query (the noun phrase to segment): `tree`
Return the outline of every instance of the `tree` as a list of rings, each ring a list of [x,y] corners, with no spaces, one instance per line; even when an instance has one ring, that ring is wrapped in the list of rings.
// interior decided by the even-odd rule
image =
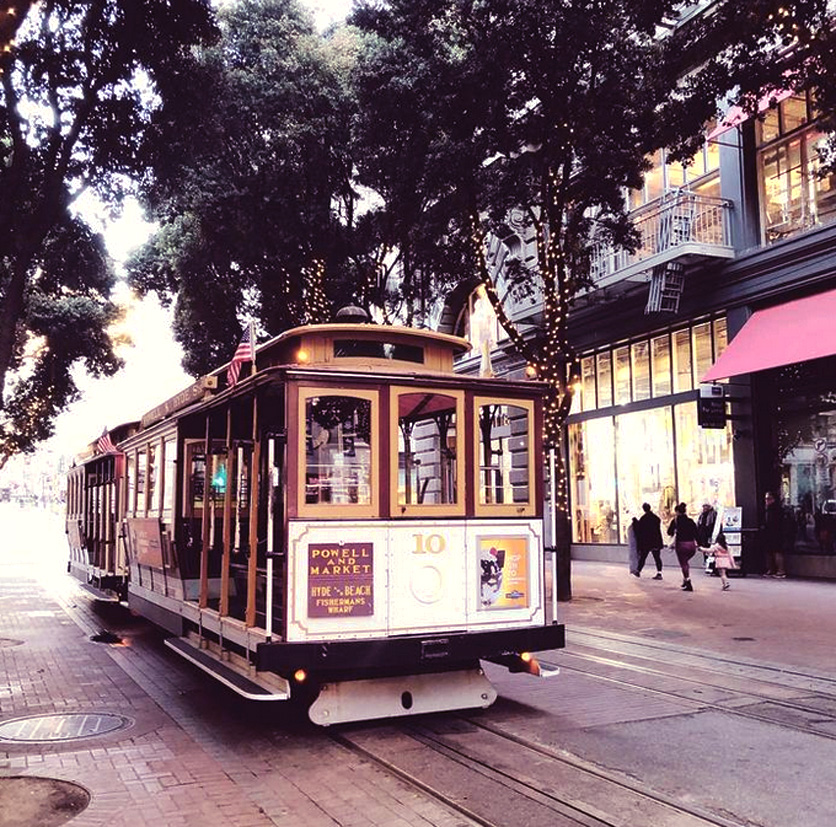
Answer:
[[[132,283],[141,291],[154,290],[175,303],[175,335],[186,351],[185,369],[198,375],[230,357],[245,319],[256,317],[264,328],[274,333],[309,320],[324,320],[329,312],[319,286],[333,290],[333,279],[324,284],[325,273],[339,274],[347,241],[342,217],[353,205],[347,149],[349,130],[349,100],[337,44],[333,48],[314,32],[310,16],[293,0],[245,0],[220,12],[221,40],[200,52],[196,69],[190,76],[177,78],[177,89],[156,119],[154,163],[141,191],[150,215],[160,223],[161,230],[128,265]]]
[[[788,3],[765,0],[715,2],[708,11],[680,24],[675,13],[682,5],[656,0],[569,0],[559,3],[504,0],[392,0],[361,4],[351,21],[376,41],[361,75],[362,112],[369,123],[377,124],[375,158],[384,157],[387,166],[363,166],[364,183],[387,199],[382,212],[426,224],[426,214],[442,231],[438,239],[459,238],[518,353],[547,385],[545,437],[548,448],[560,448],[564,423],[571,405],[573,352],[569,338],[569,315],[573,297],[588,279],[591,248],[596,242],[628,247],[636,244],[623,193],[640,185],[651,152],[665,146],[687,160],[720,100],[736,88],[752,106],[764,88],[777,88],[784,78],[787,57],[781,46],[816,37],[824,25],[825,0]],[[515,278],[534,282],[543,299],[542,315],[534,329],[523,332],[512,323],[496,289],[485,253],[489,234],[500,233],[511,209],[523,210],[536,234],[537,260],[531,268],[518,268]],[[561,511],[565,509],[567,493],[559,450],[557,480],[552,481]],[[394,169],[410,171],[409,185],[397,189]]]
[[[79,196],[90,189],[116,210],[130,178],[145,166],[141,140],[155,99],[157,79],[187,58],[190,45],[213,32],[209,4],[203,0],[49,0],[36,4],[4,4],[2,21],[10,39],[0,54],[0,356],[0,463],[17,451],[28,450],[51,433],[53,417],[78,394],[69,370],[81,359],[92,374],[111,374],[120,366],[106,332],[117,311],[108,298],[114,277],[101,240],[73,209]]]

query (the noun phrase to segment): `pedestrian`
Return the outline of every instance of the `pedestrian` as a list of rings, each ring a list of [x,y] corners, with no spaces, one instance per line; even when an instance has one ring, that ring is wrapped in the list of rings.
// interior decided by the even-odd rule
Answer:
[[[768,491],[765,494],[765,516],[763,528],[764,545],[767,557],[767,563],[766,576],[774,576],[780,578],[786,578],[783,561],[783,512],[778,502],[772,492]]]
[[[697,520],[697,541],[699,546],[703,548],[709,547],[712,543],[713,539],[714,529],[716,523],[717,513],[713,506],[709,502],[705,502],[702,507],[702,510]]]
[[[637,530],[638,520],[634,517],[628,527],[628,564],[630,573],[636,577],[640,577],[640,573],[638,565]]]
[[[672,521],[668,529],[668,535],[674,538],[674,546],[676,554],[683,576],[682,590],[689,592],[694,591],[690,578],[690,569],[689,562],[696,552],[697,548],[697,525],[687,514],[687,508],[685,503],[679,503],[675,509],[676,516]]]
[[[721,587],[724,591],[729,589],[730,585],[727,576],[727,569],[736,569],[737,565],[732,554],[729,550],[724,533],[721,530],[713,544],[710,547],[702,549],[707,553],[714,556],[714,566],[721,579]]]
[[[662,570],[661,549],[664,544],[661,528],[661,518],[652,512],[651,507],[648,503],[642,503],[643,514],[634,524],[638,556],[637,571],[635,575],[639,576],[645,564],[648,554],[652,554],[656,565],[656,575],[651,579],[662,580]]]

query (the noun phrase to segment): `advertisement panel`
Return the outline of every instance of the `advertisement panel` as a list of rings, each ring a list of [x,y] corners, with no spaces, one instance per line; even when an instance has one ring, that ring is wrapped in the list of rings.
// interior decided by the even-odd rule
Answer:
[[[480,610],[488,610],[518,608],[527,608],[530,604],[529,566],[528,538],[519,536],[478,536],[480,599]]]

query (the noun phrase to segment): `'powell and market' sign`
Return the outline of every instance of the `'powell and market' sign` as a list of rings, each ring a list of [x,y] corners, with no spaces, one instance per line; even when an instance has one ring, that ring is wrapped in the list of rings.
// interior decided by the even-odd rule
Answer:
[[[373,543],[317,543],[308,545],[308,617],[323,617],[335,615],[348,616],[367,616],[373,614]]]

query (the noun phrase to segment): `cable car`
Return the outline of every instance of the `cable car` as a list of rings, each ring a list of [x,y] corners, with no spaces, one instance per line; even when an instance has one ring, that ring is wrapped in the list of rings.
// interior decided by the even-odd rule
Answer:
[[[516,671],[548,674],[532,653],[564,646],[564,627],[556,622],[551,573],[545,561],[543,532],[542,387],[539,382],[470,377],[454,372],[454,360],[470,348],[464,339],[431,331],[342,321],[294,328],[259,346],[236,378],[224,366],[147,413],[118,443],[121,459],[113,468],[125,490],[120,513],[130,607],[172,633],[166,645],[241,695],[252,700],[286,700],[297,695],[308,698],[310,719],[321,725],[364,719],[487,706],[497,697],[479,662],[493,661]]]

